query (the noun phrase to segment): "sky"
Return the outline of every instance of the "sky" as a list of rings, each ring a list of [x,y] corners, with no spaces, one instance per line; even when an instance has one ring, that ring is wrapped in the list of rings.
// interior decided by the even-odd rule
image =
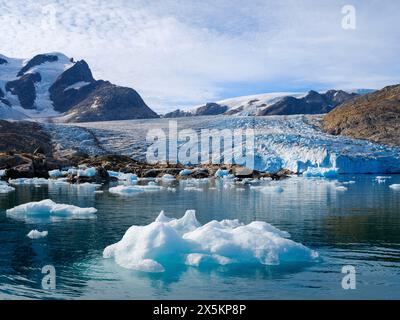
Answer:
[[[247,0],[150,0],[118,0],[58,1],[44,0],[28,1],[12,0],[0,0],[0,53],[9,57],[29,58],[36,54],[50,52],[61,52],[77,60],[84,59],[89,63],[95,78],[108,80],[116,84],[131,87],[137,90],[151,108],[160,113],[179,108],[197,105],[237,96],[280,91],[298,91],[335,89],[378,88],[400,82],[400,66],[398,62],[400,26],[398,21],[400,12],[400,1],[396,0]],[[352,5],[355,9],[355,29],[343,29],[342,21],[346,14],[341,12],[344,5]]]

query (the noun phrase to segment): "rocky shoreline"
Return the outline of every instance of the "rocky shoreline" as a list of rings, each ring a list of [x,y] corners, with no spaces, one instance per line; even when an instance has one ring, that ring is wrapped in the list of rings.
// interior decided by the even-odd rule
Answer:
[[[65,170],[69,168],[96,168],[96,174],[92,176],[81,176],[72,171],[66,176],[68,182],[73,183],[104,183],[112,181],[117,178],[110,176],[109,172],[118,172],[126,174],[134,174],[140,178],[159,178],[167,174],[173,176],[177,179],[195,179],[210,178],[215,176],[218,170],[222,170],[240,180],[247,178],[255,179],[266,178],[270,178],[274,180],[278,180],[290,176],[291,172],[284,170],[277,173],[269,173],[261,172],[236,165],[216,165],[186,166],[179,164],[153,164],[143,163],[126,156],[116,155],[111,155],[91,156],[80,154],[74,154],[70,159],[56,159],[50,156],[43,154],[38,150],[33,153],[22,153],[6,152],[0,153],[0,169],[3,173],[0,179],[6,181],[10,179],[27,178],[50,178],[49,172],[53,170]],[[185,169],[187,170],[185,175],[179,174]]]

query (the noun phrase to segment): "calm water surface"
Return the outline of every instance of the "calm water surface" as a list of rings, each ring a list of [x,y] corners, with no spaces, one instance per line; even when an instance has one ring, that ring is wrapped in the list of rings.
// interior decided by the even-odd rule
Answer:
[[[175,193],[169,192],[146,193],[127,198],[110,194],[104,186],[104,194],[95,194],[92,190],[63,186],[19,186],[15,192],[0,196],[0,299],[41,298],[84,299],[307,299],[359,299],[367,298],[390,299],[400,299],[400,192],[389,188],[389,184],[400,183],[400,176],[393,176],[384,183],[377,183],[372,175],[349,176],[338,177],[339,182],[356,181],[347,185],[348,191],[337,191],[330,180],[299,178],[292,178],[278,183],[284,187],[284,193],[273,192],[265,194],[248,186],[226,189],[217,183],[217,189],[209,189],[215,182],[201,186],[204,192],[184,191],[182,184]],[[240,219],[244,224],[256,220],[265,221],[291,234],[293,240],[318,251],[322,258],[320,262],[306,265],[213,267],[204,269],[182,266],[167,269],[164,274],[150,274],[123,269],[112,260],[102,259],[102,252],[105,247],[120,240],[127,229],[131,226],[151,223],[162,209],[171,217],[181,217],[187,209],[196,209],[198,219],[202,224],[214,219]],[[98,218],[93,220],[66,220],[57,222],[39,221],[26,222],[13,220],[6,217],[6,210],[22,203],[42,200],[48,198],[57,202],[98,208]],[[57,287],[55,291],[45,291],[41,289],[41,268],[46,265],[54,265],[57,272]],[[343,290],[341,286],[342,275],[341,268],[345,265],[354,265],[357,272],[357,290]],[[25,236],[31,229],[48,230],[49,236],[38,240],[31,240]]]

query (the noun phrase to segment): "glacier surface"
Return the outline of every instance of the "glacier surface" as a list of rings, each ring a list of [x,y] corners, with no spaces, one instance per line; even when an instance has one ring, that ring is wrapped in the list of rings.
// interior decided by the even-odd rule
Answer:
[[[339,174],[388,173],[400,173],[400,148],[381,145],[363,140],[354,139],[346,137],[329,135],[321,131],[318,127],[322,117],[318,115],[297,115],[293,116],[244,117],[230,116],[192,117],[177,119],[178,125],[178,130],[187,129],[193,129],[198,132],[203,129],[243,129],[250,128],[255,130],[254,168],[263,171],[276,172],[282,169],[288,169],[296,173],[314,176],[323,176]],[[69,127],[71,131],[88,130],[96,137],[102,149],[110,153],[122,154],[130,156],[138,160],[145,160],[145,152],[150,144],[146,142],[146,134],[151,128],[163,129],[167,135],[169,119],[148,119],[146,120],[135,120],[76,124]],[[82,141],[75,141],[72,133],[66,143],[80,145]],[[63,126],[63,130],[67,130],[67,126]],[[88,153],[93,150],[89,146]]]

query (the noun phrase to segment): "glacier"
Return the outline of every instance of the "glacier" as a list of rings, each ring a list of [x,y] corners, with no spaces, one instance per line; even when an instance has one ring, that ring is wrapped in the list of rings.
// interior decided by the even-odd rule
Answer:
[[[354,139],[342,136],[336,136],[330,135],[320,130],[319,126],[322,115],[295,115],[293,116],[270,116],[266,117],[232,116],[210,116],[181,118],[177,119],[178,130],[187,129],[193,129],[198,132],[203,129],[254,129],[255,134],[254,169],[262,171],[277,172],[282,169],[287,169],[297,174],[303,174],[311,176],[333,176],[337,174],[387,174],[400,173],[400,148],[381,145],[364,140]],[[149,130],[155,128],[161,128],[168,134],[168,119],[149,119],[145,120],[135,120],[89,123],[83,123],[62,127],[65,132],[69,126],[71,132],[90,130],[100,144],[103,152],[127,155],[141,161],[145,161],[145,153],[149,145],[146,141],[146,135]],[[81,141],[70,134],[66,143],[70,144],[81,145]],[[87,153],[92,154],[92,143],[88,143]],[[52,124],[54,133],[58,131]],[[85,151],[85,146],[81,146],[81,150]],[[57,139],[62,139],[59,134]]]
[[[103,258],[113,258],[117,264],[124,268],[153,273],[164,272],[169,265],[178,263],[200,268],[205,265],[277,265],[287,263],[305,263],[317,261],[319,256],[317,252],[289,239],[290,235],[265,222],[255,221],[245,225],[236,220],[211,221],[203,225],[198,222],[194,210],[188,210],[182,218],[178,219],[167,218],[162,211],[154,222],[144,226],[131,226],[120,241],[105,248],[103,252]]]

